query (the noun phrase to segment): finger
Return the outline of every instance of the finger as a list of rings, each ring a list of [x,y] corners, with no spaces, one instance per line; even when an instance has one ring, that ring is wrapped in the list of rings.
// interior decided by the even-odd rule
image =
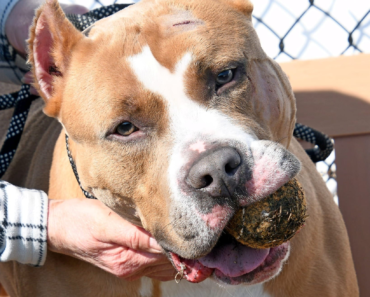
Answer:
[[[162,249],[155,239],[146,232],[141,228],[134,226],[135,227],[131,229],[131,232],[128,232],[127,235],[126,241],[128,245],[128,247],[132,248],[134,250],[153,253],[162,253],[163,251]]]
[[[133,280],[141,277],[146,276],[149,274],[161,273],[161,272],[170,270],[174,271],[175,270],[170,262],[166,259],[155,259],[153,263],[151,258],[147,263],[143,263],[144,259],[145,258],[142,258],[140,263],[136,261],[134,262],[138,263],[138,269],[133,273],[129,275],[130,279]],[[154,255],[155,256],[159,256],[154,254],[150,254],[152,259]],[[168,276],[167,272],[164,276]]]
[[[140,277],[145,276],[145,272],[146,268],[160,266],[164,266],[168,265],[168,259],[163,259],[162,255],[157,254],[147,253],[130,250],[126,250],[122,249],[122,253],[104,253],[95,258],[88,257],[83,259],[121,278],[128,279],[132,280]]]
[[[166,267],[171,267],[172,265],[166,256],[162,254],[158,254],[145,252],[134,250],[128,250],[126,253],[125,257],[131,257],[130,259],[136,263],[143,269],[148,269],[152,267],[159,267],[163,265],[168,266]]]
[[[119,245],[127,247],[134,250],[139,251],[159,254],[163,252],[162,248],[159,245],[156,241],[147,231],[128,222],[115,213],[110,212],[107,215],[107,222],[109,226],[116,226],[116,228],[107,228],[104,230],[106,239],[110,242]]]

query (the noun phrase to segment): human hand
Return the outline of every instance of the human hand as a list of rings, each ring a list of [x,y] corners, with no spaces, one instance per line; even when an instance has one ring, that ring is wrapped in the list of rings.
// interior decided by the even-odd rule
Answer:
[[[126,221],[98,200],[78,199],[70,200],[49,200],[48,225],[48,247],[51,251],[68,255],[90,263],[121,278],[132,280],[145,276],[162,281],[173,280],[176,272],[172,265],[163,253],[161,248],[150,234],[143,229],[135,226]]]

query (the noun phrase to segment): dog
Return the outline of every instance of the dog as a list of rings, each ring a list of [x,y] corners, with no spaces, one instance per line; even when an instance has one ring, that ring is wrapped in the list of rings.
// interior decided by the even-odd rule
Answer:
[[[33,70],[36,88],[43,99],[34,103],[17,153],[4,178],[17,185],[47,191],[50,199],[84,198],[67,157],[65,134],[69,136],[69,144],[83,188],[130,222],[143,227],[153,235],[177,270],[184,264],[187,270],[186,280],[160,283],[144,277],[132,283],[115,277],[89,264],[67,256],[49,252],[44,267],[36,268],[12,262],[0,263],[0,281],[11,296],[261,296],[265,297],[358,296],[359,292],[346,229],[339,210],[312,162],[292,135],[296,118],[295,98],[287,78],[279,66],[264,53],[252,25],[252,4],[247,0],[145,0],[98,22],[81,33],[69,22],[55,0],[50,0],[37,11],[29,41],[29,60]],[[257,250],[236,243],[225,234],[224,229],[236,210],[257,201],[274,192],[296,175],[306,194],[309,218],[301,231],[290,241],[271,249]]]

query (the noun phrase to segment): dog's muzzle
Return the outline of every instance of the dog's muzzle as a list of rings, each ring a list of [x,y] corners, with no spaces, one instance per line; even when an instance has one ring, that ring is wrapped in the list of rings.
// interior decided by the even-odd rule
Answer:
[[[247,166],[246,162],[242,160],[242,157],[236,149],[231,147],[219,147],[221,148],[216,148],[202,155],[195,161],[186,178],[186,183],[192,191],[205,193],[211,197],[217,198],[224,197],[231,197],[237,187],[242,179],[246,172]]]

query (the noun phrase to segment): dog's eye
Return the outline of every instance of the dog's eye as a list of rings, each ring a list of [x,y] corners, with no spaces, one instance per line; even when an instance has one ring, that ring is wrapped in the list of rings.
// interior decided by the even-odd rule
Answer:
[[[128,136],[134,132],[138,130],[136,126],[129,122],[124,122],[119,125],[118,125],[116,130],[118,134],[122,135],[123,136]]]
[[[229,82],[233,79],[234,74],[234,70],[232,69],[228,69],[230,70],[226,70],[218,74],[216,80],[217,85],[221,86]]]

